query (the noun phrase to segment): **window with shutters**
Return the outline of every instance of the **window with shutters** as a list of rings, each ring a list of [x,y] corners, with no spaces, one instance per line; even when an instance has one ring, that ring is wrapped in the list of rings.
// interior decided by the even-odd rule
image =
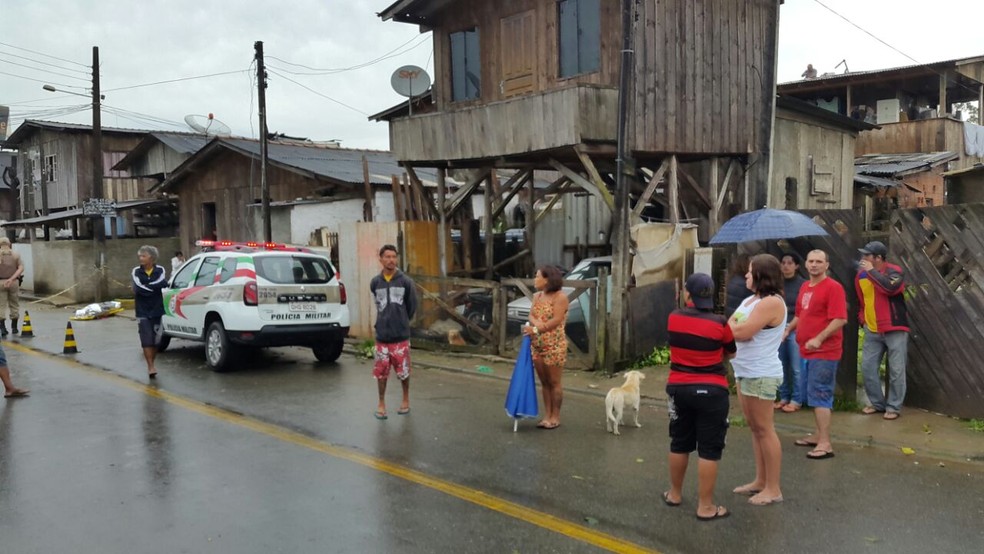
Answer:
[[[43,167],[44,182],[55,182],[57,179],[58,168],[57,155],[47,155],[44,159],[44,169]]]
[[[479,43],[479,32],[477,28],[470,29],[450,34],[451,65],[452,95],[452,101],[460,101],[476,99],[481,96],[481,73]]]
[[[595,72],[600,69],[601,46],[600,7],[600,0],[558,0],[559,68],[560,77],[569,77],[581,74]]]

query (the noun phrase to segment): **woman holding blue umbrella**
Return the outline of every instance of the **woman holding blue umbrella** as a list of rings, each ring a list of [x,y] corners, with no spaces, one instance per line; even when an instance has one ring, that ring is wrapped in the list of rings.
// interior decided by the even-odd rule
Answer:
[[[560,412],[563,396],[561,377],[567,354],[567,345],[565,326],[569,304],[567,296],[562,290],[563,276],[558,268],[551,266],[542,266],[537,270],[534,280],[534,286],[538,292],[534,296],[530,312],[529,323],[523,327],[522,332],[531,339],[531,348],[534,367],[541,381],[544,406],[544,417],[537,426],[544,429],[554,429],[560,426]]]

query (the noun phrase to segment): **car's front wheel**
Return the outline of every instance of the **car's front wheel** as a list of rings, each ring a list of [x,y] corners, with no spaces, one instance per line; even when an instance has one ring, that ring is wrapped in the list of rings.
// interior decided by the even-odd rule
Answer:
[[[317,346],[312,347],[313,353],[319,362],[328,363],[334,362],[339,358],[343,348],[343,341],[339,339],[337,340],[331,340]]]
[[[205,350],[206,359],[207,363],[214,371],[221,372],[229,370],[232,359],[232,354],[229,340],[221,320],[216,320],[211,323],[206,331]]]
[[[172,338],[168,335],[164,334],[160,338],[156,347],[158,353],[166,351],[169,346]]]

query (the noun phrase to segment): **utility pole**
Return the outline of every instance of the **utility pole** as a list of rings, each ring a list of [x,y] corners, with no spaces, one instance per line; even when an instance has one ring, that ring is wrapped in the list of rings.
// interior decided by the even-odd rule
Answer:
[[[257,68],[258,104],[261,154],[261,189],[264,242],[272,242],[272,230],[270,208],[270,195],[267,177],[268,148],[266,103],[265,92],[267,86],[263,47],[263,41],[256,41],[254,45]]]
[[[93,182],[91,198],[102,199],[104,195],[103,182],[103,162],[102,145],[99,50],[98,46],[93,46],[92,51],[92,175]],[[108,293],[106,289],[105,262],[105,217],[92,218],[93,226],[94,249],[96,254],[95,265],[97,272],[95,292],[95,301],[100,302],[104,300]]]
[[[606,369],[610,372],[614,370],[615,363],[623,357],[623,332],[625,328],[624,321],[626,317],[626,297],[629,269],[628,203],[629,199],[626,178],[626,164],[629,150],[627,146],[627,126],[634,60],[632,27],[633,23],[632,0],[622,0],[622,27],[623,43],[622,48],[618,107],[616,184],[614,224],[612,276],[612,310],[608,317],[608,347],[604,357]]]

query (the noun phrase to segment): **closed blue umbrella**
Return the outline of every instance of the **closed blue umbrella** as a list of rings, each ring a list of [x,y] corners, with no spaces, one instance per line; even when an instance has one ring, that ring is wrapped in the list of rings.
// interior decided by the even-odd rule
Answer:
[[[529,336],[525,336],[516,362],[505,401],[505,412],[514,419],[514,433],[518,428],[518,419],[523,418],[534,418],[538,416],[538,403],[534,378],[534,372],[531,351],[531,340]]]
[[[825,236],[829,234],[809,217],[798,212],[765,208],[741,214],[727,221],[709,242],[711,244],[739,243],[751,241],[775,239],[785,239],[806,236]]]

